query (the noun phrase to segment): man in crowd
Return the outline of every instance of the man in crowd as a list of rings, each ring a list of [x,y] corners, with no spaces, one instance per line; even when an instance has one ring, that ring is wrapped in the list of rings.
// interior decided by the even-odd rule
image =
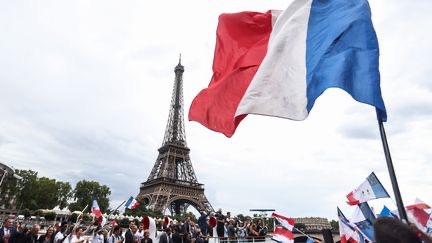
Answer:
[[[11,218],[6,218],[6,219],[4,222],[4,226],[0,228],[0,243],[15,243],[15,237],[17,233],[17,231],[15,227],[13,227],[13,219]]]
[[[40,225],[38,224],[34,224],[32,228],[28,234],[24,237],[24,243],[37,243],[38,241],[39,236],[38,234],[40,229]]]

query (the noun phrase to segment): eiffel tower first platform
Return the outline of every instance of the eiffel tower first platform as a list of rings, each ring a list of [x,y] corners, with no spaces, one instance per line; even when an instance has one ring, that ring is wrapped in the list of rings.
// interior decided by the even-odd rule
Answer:
[[[204,211],[209,212],[214,210],[204,194],[204,185],[199,183],[195,174],[190,157],[190,150],[187,146],[184,122],[183,95],[183,78],[184,66],[181,65],[181,57],[179,63],[174,69],[175,75],[174,85],[168,121],[162,145],[158,150],[159,154],[151,172],[147,180],[141,184],[140,191],[136,200],[143,201],[148,209],[156,210],[164,213],[166,209],[170,209],[171,215],[184,213],[189,206],[193,206],[199,211]]]

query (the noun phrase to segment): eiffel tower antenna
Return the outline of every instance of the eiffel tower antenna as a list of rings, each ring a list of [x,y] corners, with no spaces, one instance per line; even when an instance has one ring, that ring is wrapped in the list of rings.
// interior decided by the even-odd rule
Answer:
[[[187,147],[184,120],[183,81],[184,66],[181,65],[181,55],[180,53],[178,65],[174,69],[175,77],[169,114],[166,128],[162,144],[158,150],[159,154],[151,172],[147,180],[141,184],[140,191],[137,197],[140,200],[144,201],[148,208],[163,212],[168,208],[172,215],[184,213],[189,206],[193,206],[199,211],[214,211],[211,205],[204,194],[204,185],[199,183],[195,174],[189,154],[191,150]]]

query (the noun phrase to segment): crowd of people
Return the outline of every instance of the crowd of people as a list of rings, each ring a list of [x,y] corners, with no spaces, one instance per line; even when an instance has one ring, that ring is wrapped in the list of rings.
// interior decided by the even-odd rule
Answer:
[[[135,221],[131,221],[127,230],[115,224],[81,226],[79,222],[75,224],[69,224],[65,222],[48,227],[45,233],[40,234],[40,224],[34,224],[31,228],[21,227],[20,223],[14,224],[14,218],[7,218],[0,230],[0,243],[112,243],[153,243],[153,239],[157,239],[159,243],[205,243],[209,242],[210,237],[217,237],[219,241],[228,243],[237,242],[260,241],[264,241],[267,233],[267,228],[259,218],[256,222],[250,220],[240,221],[237,217],[232,217],[228,211],[225,216],[220,208],[215,214],[202,212],[196,223],[189,218],[182,221],[170,220],[168,224],[158,222],[158,231],[154,232],[150,232],[147,228],[145,231],[142,223],[136,224]],[[375,243],[432,243],[432,238],[421,231],[413,224],[408,225],[399,220],[388,217],[380,217],[374,223]]]
[[[40,231],[42,227],[38,224],[34,224],[29,228],[23,226],[19,223],[14,223],[14,218],[8,218],[4,221],[4,225],[0,230],[0,243],[84,243],[88,242],[103,243],[153,243],[152,241],[157,238],[160,243],[204,243],[208,242],[210,237],[216,237],[223,241],[235,242],[236,241],[246,241],[252,238],[256,241],[264,240],[267,233],[267,228],[260,219],[255,222],[249,220],[241,221],[236,217],[231,216],[230,212],[223,214],[221,208],[217,212],[207,213],[202,211],[196,223],[187,217],[184,221],[171,220],[166,225],[161,222],[157,222],[157,236],[150,236],[150,230],[144,230],[143,224],[131,221],[127,230],[117,225],[110,223],[104,226],[100,226],[90,225],[84,226],[79,222],[73,224],[66,222],[57,223],[55,226],[49,226],[42,235]]]

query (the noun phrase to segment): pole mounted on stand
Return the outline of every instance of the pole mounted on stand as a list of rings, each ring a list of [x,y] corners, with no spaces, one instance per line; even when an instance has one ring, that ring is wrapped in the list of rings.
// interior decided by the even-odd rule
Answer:
[[[393,190],[395,197],[398,209],[399,214],[401,219],[407,223],[409,223],[408,220],[404,205],[402,199],[397,180],[395,172],[393,165],[389,148],[387,141],[386,135],[382,119],[378,118],[379,129],[384,151],[385,156],[390,177],[392,185]]]

